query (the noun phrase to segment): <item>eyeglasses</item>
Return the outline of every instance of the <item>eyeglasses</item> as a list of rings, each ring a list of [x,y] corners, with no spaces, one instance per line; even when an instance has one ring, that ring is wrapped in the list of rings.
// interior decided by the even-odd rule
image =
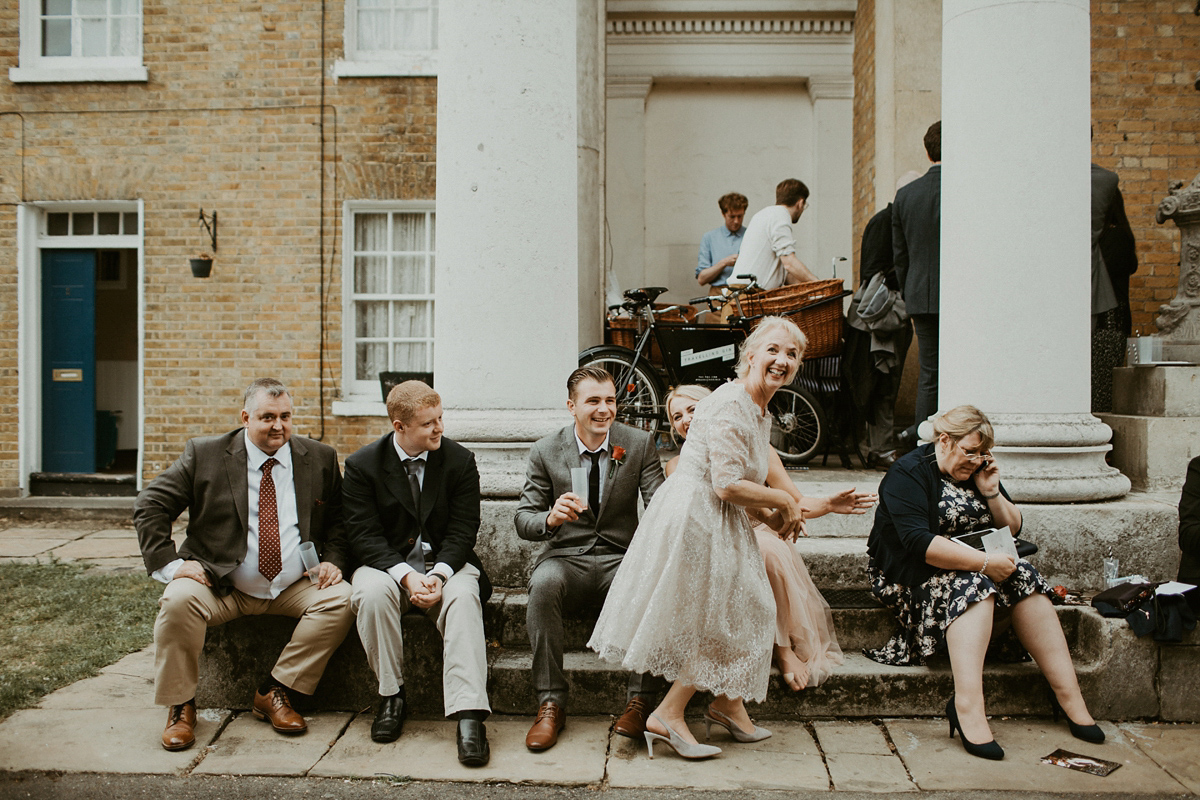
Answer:
[[[976,463],[985,457],[988,453],[981,451],[969,451],[963,448],[958,441],[954,441],[955,446],[969,462]]]

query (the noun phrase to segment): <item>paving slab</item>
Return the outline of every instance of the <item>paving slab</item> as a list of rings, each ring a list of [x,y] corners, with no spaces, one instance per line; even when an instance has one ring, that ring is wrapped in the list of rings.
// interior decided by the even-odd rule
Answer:
[[[723,748],[720,755],[704,761],[686,761],[660,742],[656,744],[654,760],[648,759],[646,743],[614,735],[608,766],[608,784],[612,787],[668,787],[718,790],[737,789],[829,790],[830,781],[815,740],[803,723],[771,721],[766,725],[773,733],[772,737],[757,743],[739,744],[734,742],[724,730],[714,730],[711,743]],[[698,721],[688,726],[699,741],[704,742],[703,724]]]
[[[168,716],[165,708],[141,709],[112,708],[99,713],[95,710],[55,709],[29,709],[17,712],[0,724],[0,770],[28,770],[74,772],[173,774],[186,771],[203,752],[203,747],[211,742],[231,712],[220,710],[204,710],[198,716],[196,735],[197,744],[186,751],[166,752],[161,745],[161,735]]]
[[[70,527],[54,526],[56,527],[23,527],[0,530],[0,542],[13,541],[23,541],[43,539],[60,540],[70,540],[83,537],[89,532],[85,529],[74,529]]]
[[[155,675],[155,646],[151,644],[140,650],[129,654],[117,661],[101,669],[101,674],[112,673],[153,679]]]
[[[1096,746],[1073,738],[1064,724],[1043,720],[989,719],[994,736],[1006,752],[1002,761],[991,761],[966,754],[958,739],[948,739],[946,720],[886,720],[885,725],[920,790],[968,791],[973,790],[1061,793],[1107,793],[1123,795],[1185,792],[1184,787],[1135,746],[1114,723],[1101,722],[1107,741]],[[1043,757],[1060,748],[1072,752],[1116,762],[1123,765],[1105,778],[1040,763]]]
[[[227,725],[217,740],[208,746],[204,760],[193,770],[193,774],[287,776],[305,775],[328,751],[346,727],[353,715],[347,712],[325,712],[304,716],[309,728],[303,735],[287,736],[275,732],[269,724],[254,717],[252,713],[246,712],[240,714]]]
[[[370,740],[371,712],[358,716],[326,756],[308,774],[313,776],[352,777],[397,776],[416,780],[531,783],[566,785],[598,784],[603,778],[611,717],[571,717],[556,747],[543,753],[531,753],[524,745],[524,738],[532,722],[532,717],[491,716],[486,723],[491,752],[490,764],[480,768],[465,767],[457,761],[456,723],[446,720],[407,720],[401,738],[394,743],[380,744]]]
[[[161,708],[165,720],[166,708],[157,706],[154,701],[154,677],[135,676],[114,672],[103,672],[97,676],[82,680],[62,688],[42,698],[37,707],[44,709],[154,709]]]
[[[96,531],[87,535],[87,539],[125,539],[130,540],[136,543],[138,539],[136,531],[129,528],[109,528]]]
[[[74,540],[53,549],[52,555],[64,560],[70,560],[122,558],[137,558],[141,564],[140,550],[136,538],[108,538],[98,539],[91,537],[87,537],[80,539]]]
[[[856,722],[833,720],[813,723],[835,790],[877,792],[908,792],[917,790],[899,757],[892,751],[881,728],[869,722]]]
[[[73,540],[61,537],[55,538],[19,539],[6,539],[0,540],[0,557],[9,558],[27,558],[46,553],[53,549],[69,543]]]
[[[1193,793],[1200,794],[1200,725],[1174,724],[1138,724],[1131,723],[1120,726],[1122,730],[1140,750]]]

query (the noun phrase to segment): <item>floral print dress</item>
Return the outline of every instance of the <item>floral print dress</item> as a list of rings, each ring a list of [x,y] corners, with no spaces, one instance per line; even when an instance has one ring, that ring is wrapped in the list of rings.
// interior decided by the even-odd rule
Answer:
[[[945,652],[945,632],[947,627],[973,604],[995,594],[996,609],[1008,609],[1023,599],[1037,593],[1051,594],[1051,587],[1028,561],[1020,559],[1010,578],[998,584],[981,573],[961,570],[941,570],[922,584],[910,587],[890,582],[873,563],[868,568],[873,594],[896,614],[899,629],[884,646],[874,650],[864,649],[863,653],[877,662],[897,666],[923,665],[928,657]],[[993,526],[994,522],[986,502],[970,480],[960,483],[942,475],[941,495],[938,505],[939,535],[950,537]],[[1029,658],[1010,627],[999,637],[994,638],[988,656],[1005,661],[1025,661]]]

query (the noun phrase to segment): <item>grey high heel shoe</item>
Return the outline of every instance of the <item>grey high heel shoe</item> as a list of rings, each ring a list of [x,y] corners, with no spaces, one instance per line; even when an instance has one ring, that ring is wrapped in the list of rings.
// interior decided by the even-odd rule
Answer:
[[[704,717],[706,736],[706,741],[709,741],[711,725],[718,725],[725,728],[737,743],[751,743],[764,740],[772,736],[772,731],[756,726],[753,732],[748,733],[741,729],[733,719],[723,713],[716,710],[710,705],[706,711]]]
[[[667,744],[680,756],[686,759],[698,760],[712,757],[722,752],[719,747],[697,743],[693,744],[686,741],[678,733],[655,714],[649,715],[669,732],[669,737],[655,733],[647,729],[644,734],[648,749],[649,758],[653,759],[653,749],[655,741],[661,741]]]

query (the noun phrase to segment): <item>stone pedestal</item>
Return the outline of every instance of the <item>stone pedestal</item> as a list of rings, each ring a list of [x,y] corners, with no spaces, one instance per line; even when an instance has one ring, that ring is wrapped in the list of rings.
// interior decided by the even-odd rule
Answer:
[[[1171,218],[1181,231],[1180,269],[1177,293],[1169,304],[1161,306],[1156,324],[1163,338],[1163,360],[1184,361],[1196,364],[1200,363],[1200,174],[1185,188],[1180,181],[1172,181],[1169,195],[1161,202],[1156,217],[1160,224]]]
[[[1119,497],[1129,490],[1129,480],[1104,463],[1111,430],[1090,414],[1090,25],[1088,0],[945,0],[943,7],[943,110],[939,410],[967,403],[983,408],[996,426],[998,458],[1006,487],[1018,501],[1075,502]]]
[[[1182,487],[1188,462],[1200,452],[1200,365],[1199,366],[1125,367],[1114,370],[1113,413],[1097,415],[1113,429],[1113,462],[1132,482],[1133,488],[1140,490],[1173,492],[1177,496]]]

